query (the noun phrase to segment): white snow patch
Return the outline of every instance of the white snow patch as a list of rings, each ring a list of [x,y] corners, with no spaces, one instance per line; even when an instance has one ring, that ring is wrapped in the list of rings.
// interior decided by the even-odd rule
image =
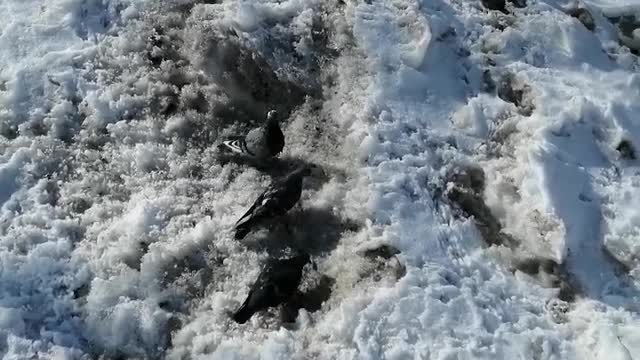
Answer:
[[[299,358],[631,359],[640,358],[638,277],[638,160],[618,149],[622,140],[640,149],[640,80],[636,58],[613,40],[613,26],[597,13],[594,34],[560,10],[559,4],[530,1],[528,7],[508,16],[485,12],[479,2],[383,0],[369,2],[241,1],[193,5],[192,13],[158,9],[146,2],[65,0],[26,2],[9,0],[0,3],[7,20],[0,24],[0,354],[7,359],[39,357],[69,359],[98,357],[268,359]],[[324,98],[307,100],[284,121],[287,144],[284,155],[322,164],[331,178],[316,188],[306,183],[297,217],[311,223],[304,210],[336,221],[337,238],[316,254],[319,271],[335,279],[330,297],[318,312],[301,311],[295,323],[282,328],[271,312],[256,315],[243,326],[230,321],[229,314],[243,299],[269,253],[261,245],[234,241],[229,229],[272,179],[256,169],[215,160],[216,135],[245,126],[238,119],[267,104],[248,104],[247,89],[224,89],[212,80],[236,75],[257,82],[260,69],[209,69],[211,42],[247,51],[242,56],[262,56],[278,75],[291,80],[318,54]],[[505,232],[521,243],[520,249],[488,248],[476,224],[445,196],[451,171],[471,165],[482,167],[487,178],[482,198]],[[538,256],[562,263],[578,296],[572,305],[557,300],[558,289],[508,267],[515,256]],[[485,83],[485,70],[496,82],[509,73],[523,89],[522,105],[502,100]],[[586,4],[611,16],[640,11],[637,1],[588,0]],[[401,254],[378,267],[358,252],[381,243],[397,247]],[[398,279],[388,271],[392,264],[405,266],[406,274]],[[324,46],[339,50],[337,55],[321,53]],[[183,11],[191,4],[181,0]]]
[[[640,12],[640,1],[636,0],[584,0],[584,2],[599,9],[604,13],[609,16],[617,16],[637,13]]]

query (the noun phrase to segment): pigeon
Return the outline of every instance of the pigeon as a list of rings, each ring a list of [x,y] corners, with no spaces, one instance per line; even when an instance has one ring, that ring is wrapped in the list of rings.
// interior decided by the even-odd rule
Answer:
[[[290,299],[292,295],[296,292],[302,277],[302,269],[310,260],[309,254],[303,254],[288,259],[270,260],[263,269],[251,289],[246,299],[239,309],[232,316],[233,320],[240,324],[244,323],[251,318],[254,313],[268,308],[277,306]]]
[[[508,1],[502,0],[480,0],[484,7],[490,10],[496,10],[501,12],[507,14],[508,12],[506,8],[506,2]],[[514,7],[518,8],[522,8],[527,7],[526,0],[508,0]]]
[[[486,8],[490,10],[495,10],[500,11],[504,13],[506,13],[506,9],[505,8],[506,4],[505,0],[481,0],[482,5]]]
[[[276,110],[270,110],[267,115],[267,122],[261,127],[252,129],[244,136],[230,138],[224,141],[218,146],[220,150],[234,153],[260,159],[268,159],[276,156],[282,151],[285,144],[284,136],[279,126],[277,114]]]
[[[299,201],[301,194],[303,177],[310,175],[315,165],[301,166],[296,169],[286,176],[272,184],[257,198],[249,209],[235,224],[235,240],[242,240],[253,228],[273,218],[278,217],[283,215],[295,205]]]

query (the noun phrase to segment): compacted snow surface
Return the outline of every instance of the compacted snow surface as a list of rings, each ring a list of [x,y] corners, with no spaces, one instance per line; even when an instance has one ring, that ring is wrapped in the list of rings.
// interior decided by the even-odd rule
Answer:
[[[508,3],[505,12],[487,10],[479,0],[313,0],[261,1],[5,0],[0,3],[0,255],[0,353],[4,359],[308,359],[640,359],[640,153],[640,64],[635,51],[620,41],[617,20],[640,12],[640,1],[590,0],[583,2],[531,0],[522,8]],[[314,289],[325,301],[317,311],[301,309],[295,323],[283,323],[276,309],[256,314],[247,324],[235,324],[228,315],[241,304],[267,257],[289,256],[294,248],[310,252],[318,269],[307,268],[301,288]],[[279,230],[254,232],[242,241],[233,240],[233,223],[288,162],[319,164],[326,174],[306,180],[300,206],[291,210],[292,234]],[[279,109],[287,142],[281,161],[262,169],[220,158],[216,147],[223,137],[257,127],[269,109]],[[388,259],[363,255],[384,244],[400,252]],[[569,14],[577,7],[590,11],[594,29]]]

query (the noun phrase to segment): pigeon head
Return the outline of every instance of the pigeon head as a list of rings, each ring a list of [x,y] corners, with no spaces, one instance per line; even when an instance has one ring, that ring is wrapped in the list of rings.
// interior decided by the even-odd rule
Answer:
[[[278,122],[278,114],[276,110],[270,110],[267,114],[267,123],[272,124],[277,124]]]

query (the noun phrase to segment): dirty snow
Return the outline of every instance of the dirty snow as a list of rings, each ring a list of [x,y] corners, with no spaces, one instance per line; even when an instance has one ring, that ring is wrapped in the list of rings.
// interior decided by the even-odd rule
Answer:
[[[48,358],[289,359],[635,359],[640,358],[640,241],[640,214],[636,208],[640,195],[640,80],[638,56],[619,41],[616,25],[608,18],[640,12],[638,1],[585,0],[596,24],[593,33],[566,11],[579,4],[567,1],[529,0],[526,7],[503,13],[486,11],[479,1],[440,0],[314,1],[133,1],[6,1],[0,4],[4,18],[0,23],[0,349],[3,359]],[[299,208],[292,209],[293,236],[279,230],[254,232],[243,243],[233,240],[230,228],[281,167],[264,170],[218,158],[215,146],[222,138],[255,127],[271,107],[286,115],[283,127],[287,141],[280,165],[297,160],[321,165],[327,176],[308,179]],[[235,324],[228,315],[241,303],[267,257],[291,254],[291,248],[308,250],[319,266],[307,272],[304,286],[313,287],[321,273],[333,279],[330,296],[317,312],[301,310],[295,324],[281,324],[276,310],[258,314],[245,324]],[[480,168],[485,177],[474,210],[451,199],[452,175]],[[516,271],[521,259],[548,259],[560,264],[556,273]],[[383,244],[398,248],[400,255],[386,261],[367,259],[361,251]],[[518,246],[489,245],[509,237]]]

